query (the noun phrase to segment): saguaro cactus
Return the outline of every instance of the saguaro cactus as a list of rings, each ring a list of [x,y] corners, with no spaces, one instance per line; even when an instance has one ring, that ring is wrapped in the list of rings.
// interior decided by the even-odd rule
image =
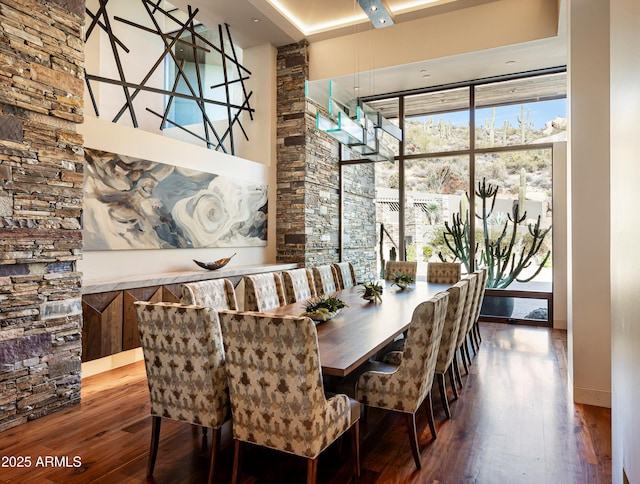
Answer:
[[[526,278],[518,278],[522,271],[531,266],[546,237],[551,232],[551,227],[544,229],[540,227],[541,219],[539,215],[535,224],[528,223],[528,234],[531,238],[525,244],[518,234],[518,229],[526,220],[526,210],[520,216],[519,209],[520,202],[514,202],[512,210],[497,237],[492,237],[488,221],[493,212],[499,187],[488,183],[483,179],[478,185],[475,194],[481,204],[481,212],[475,214],[476,218],[482,221],[483,237],[475,246],[473,253],[469,251],[470,243],[469,211],[466,209],[464,220],[461,213],[454,214],[452,223],[445,222],[444,240],[447,246],[454,255],[454,259],[462,262],[469,272],[471,258],[473,256],[476,268],[486,268],[488,275],[486,287],[493,288],[507,288],[513,281],[527,282],[536,277],[550,256],[550,250],[546,253],[533,274]],[[444,255],[439,253],[440,260],[447,261]]]

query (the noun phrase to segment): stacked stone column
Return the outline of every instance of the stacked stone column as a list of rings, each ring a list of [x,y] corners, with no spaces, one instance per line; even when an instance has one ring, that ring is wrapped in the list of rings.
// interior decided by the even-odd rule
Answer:
[[[81,274],[76,272],[76,261],[81,257],[82,245],[81,229],[83,140],[75,128],[83,120],[84,48],[81,29],[84,22],[84,0],[0,0],[0,432],[80,401],[81,307]]]

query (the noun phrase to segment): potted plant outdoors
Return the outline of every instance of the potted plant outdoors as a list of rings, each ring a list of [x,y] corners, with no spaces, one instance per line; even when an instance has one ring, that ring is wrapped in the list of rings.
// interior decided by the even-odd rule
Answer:
[[[343,308],[348,307],[346,303],[340,299],[334,296],[321,296],[319,297],[310,299],[304,306],[305,311],[299,315],[301,316],[308,317],[315,321],[326,321],[332,318]]]
[[[360,292],[362,298],[367,300],[370,302],[381,302],[381,298],[383,291],[383,287],[378,281],[373,281],[368,283],[363,283]]]
[[[536,222],[527,224],[526,236],[519,231],[527,219],[527,212],[521,209],[524,204],[523,176],[521,179],[521,186],[519,199],[513,203],[512,210],[501,225],[501,229],[492,231],[489,223],[500,187],[486,183],[485,177],[479,183],[474,195],[481,201],[481,213],[474,216],[482,222],[482,239],[476,243],[472,253],[470,249],[470,237],[469,212],[467,208],[464,221],[460,213],[454,214],[451,224],[445,221],[444,242],[453,255],[453,260],[461,262],[469,272],[471,256],[473,257],[475,268],[487,268],[487,288],[504,289],[514,282],[529,282],[538,275],[551,255],[551,251],[547,250],[541,258],[537,258],[545,240],[551,230],[551,226],[545,229],[541,228],[541,216],[539,215]],[[497,301],[505,301],[508,307],[499,312],[497,310],[491,313],[510,316],[513,309],[513,300],[509,298],[492,298]],[[539,266],[527,277],[520,277],[523,270],[530,267],[535,263]],[[437,255],[443,262],[448,260],[441,252]]]
[[[396,274],[392,274],[391,279],[393,281],[393,285],[397,285],[401,291],[405,289],[415,282],[415,279],[413,275],[408,273],[398,273]]]

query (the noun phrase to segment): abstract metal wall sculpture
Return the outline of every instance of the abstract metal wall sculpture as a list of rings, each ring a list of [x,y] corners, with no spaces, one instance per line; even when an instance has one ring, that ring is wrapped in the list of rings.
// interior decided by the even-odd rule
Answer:
[[[134,101],[140,92],[151,92],[165,97],[164,112],[160,113],[148,107],[144,109],[160,119],[160,128],[176,127],[205,143],[208,148],[235,155],[234,127],[238,127],[247,141],[248,136],[242,124],[241,113],[247,113],[252,121],[254,110],[249,103],[253,92],[248,92],[245,83],[252,73],[240,63],[231,36],[229,25],[218,25],[218,45],[202,34],[201,26],[194,20],[199,10],[188,7],[187,20],[181,21],[175,10],[167,10],[160,7],[162,1],[140,0],[154,28],[109,13],[109,0],[99,0],[99,8],[94,13],[87,7],[86,12],[90,20],[86,30],[85,41],[101,30],[106,33],[118,75],[115,79],[101,76],[89,72],[85,74],[87,88],[96,116],[101,117],[91,83],[105,83],[122,87],[124,102],[112,121],[116,124],[126,112],[135,128],[139,126]],[[132,46],[127,46],[113,31],[114,22],[160,37],[163,47],[157,55],[157,59],[142,80],[135,82],[128,78],[123,65],[123,55],[150,55],[145,45],[135,45],[143,51],[137,53]],[[187,125],[169,116],[176,100],[191,102],[198,114],[198,127],[203,127],[200,134],[192,128],[193,122]],[[211,86],[204,86],[203,61],[205,53],[209,55],[214,54],[218,56],[223,76],[222,82]],[[159,68],[165,70],[165,63],[170,63],[175,73],[172,88],[166,85],[161,88],[151,85],[150,80]],[[219,120],[212,120],[207,108],[213,106],[226,110],[226,121],[221,124]],[[231,89],[236,84],[241,85],[242,101],[233,103]],[[189,76],[185,69],[185,50],[195,62]],[[167,22],[177,25],[178,29],[169,33],[164,32],[162,26]],[[214,99],[211,95],[215,89],[224,89],[223,99]],[[184,54],[177,55],[178,50]]]

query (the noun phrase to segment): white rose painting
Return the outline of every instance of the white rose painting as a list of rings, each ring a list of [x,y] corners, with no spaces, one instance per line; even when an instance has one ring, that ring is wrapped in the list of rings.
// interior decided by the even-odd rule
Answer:
[[[148,249],[265,246],[267,230],[267,186],[174,166],[91,149],[85,149],[83,234],[85,250]]]

